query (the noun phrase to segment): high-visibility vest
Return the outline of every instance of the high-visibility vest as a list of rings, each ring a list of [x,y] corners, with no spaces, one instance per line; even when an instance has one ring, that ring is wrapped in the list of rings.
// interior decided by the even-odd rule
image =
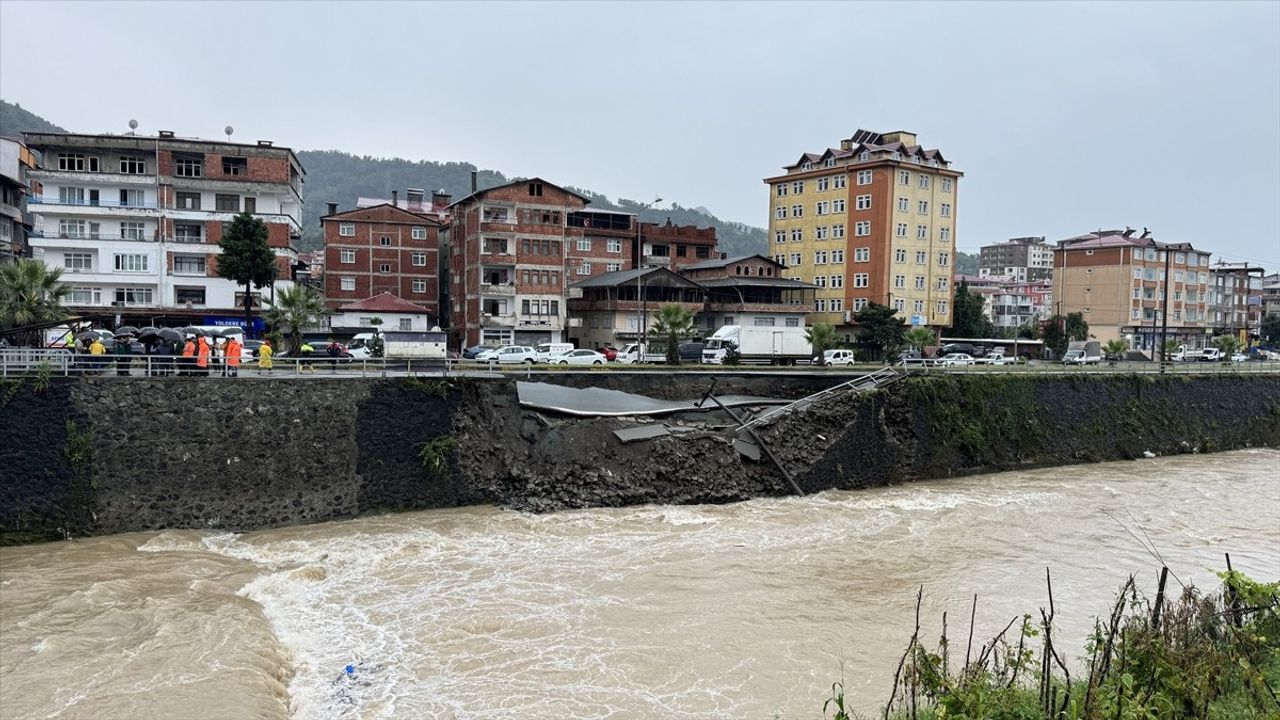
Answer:
[[[210,347],[207,341],[202,337],[198,339],[197,354],[197,366],[202,368],[207,367],[209,359]]]
[[[239,365],[241,359],[242,347],[240,343],[232,340],[226,344],[225,351],[226,361],[228,365],[234,367]]]
[[[192,357],[195,353],[195,345],[192,341],[188,340],[185,344],[182,353],[183,357]]]

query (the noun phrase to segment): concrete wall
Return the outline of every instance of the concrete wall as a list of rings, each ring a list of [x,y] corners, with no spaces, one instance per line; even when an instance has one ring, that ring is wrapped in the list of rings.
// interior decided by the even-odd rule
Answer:
[[[0,381],[0,542],[16,542],[174,527],[246,530],[396,510],[492,503],[536,511],[643,503],[716,503],[790,492],[775,467],[741,459],[725,435],[704,423],[730,421],[723,414],[673,419],[699,428],[685,435],[621,446],[612,432],[637,421],[623,418],[568,420],[520,410],[513,381],[500,380],[388,379],[245,379],[234,381],[187,378]],[[912,377],[872,394],[833,398],[766,429],[764,437],[807,491],[861,487],[980,471],[1140,457],[1147,451],[1163,454],[1220,450],[1253,445],[1280,445],[1280,376],[1010,376]],[[558,378],[562,384],[627,390],[665,398],[700,398],[711,384],[708,375],[583,374]],[[717,393],[799,398],[834,383],[838,375],[718,376]]]

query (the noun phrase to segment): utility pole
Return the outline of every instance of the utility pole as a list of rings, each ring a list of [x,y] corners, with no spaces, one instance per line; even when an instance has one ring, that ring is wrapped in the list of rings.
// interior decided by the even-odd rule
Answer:
[[[1172,250],[1169,246],[1164,249],[1165,257],[1164,286],[1164,294],[1161,313],[1162,317],[1160,341],[1160,348],[1161,366],[1163,367],[1167,360],[1167,350],[1166,345],[1167,339],[1168,317],[1168,308],[1170,289],[1172,278],[1170,268],[1171,264]]]
[[[644,205],[636,212],[636,239],[635,243],[633,269],[637,271],[636,283],[637,295],[637,363],[642,361],[645,350],[647,315],[647,305],[644,301],[644,296],[642,280],[643,273],[639,272],[642,268],[643,247],[641,217],[642,212],[662,201],[660,197]]]

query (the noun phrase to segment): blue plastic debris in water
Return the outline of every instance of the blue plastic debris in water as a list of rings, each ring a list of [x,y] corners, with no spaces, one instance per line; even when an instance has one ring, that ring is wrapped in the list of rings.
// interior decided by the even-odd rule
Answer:
[[[355,672],[356,669],[354,664],[349,664],[345,666],[345,673],[352,676]]]

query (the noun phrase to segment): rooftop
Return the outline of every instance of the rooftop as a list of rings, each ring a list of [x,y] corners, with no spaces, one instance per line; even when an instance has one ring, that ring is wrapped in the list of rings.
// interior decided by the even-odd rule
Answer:
[[[425,314],[430,313],[427,308],[405,300],[388,292],[384,292],[369,298],[343,305],[338,308],[339,312],[364,312],[387,313]]]

